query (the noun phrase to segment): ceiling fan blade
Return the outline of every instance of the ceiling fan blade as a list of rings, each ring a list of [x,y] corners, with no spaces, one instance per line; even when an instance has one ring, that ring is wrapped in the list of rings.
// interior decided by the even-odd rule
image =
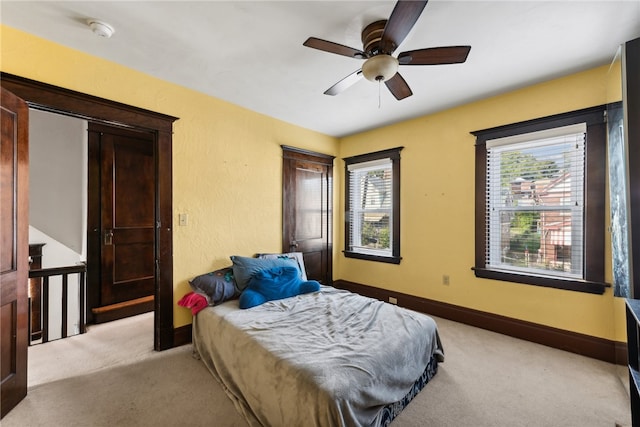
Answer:
[[[341,80],[325,91],[324,94],[333,96],[338,94],[350,87],[362,79],[363,76],[361,68]]]
[[[420,16],[428,1],[398,1],[395,6],[390,16],[384,29],[380,43],[380,47],[383,53],[392,54],[402,42],[408,34]]]
[[[327,52],[349,57],[361,59],[366,58],[366,54],[360,50],[336,43],[320,39],[313,37],[309,37],[302,45],[313,48]]]
[[[397,72],[393,77],[385,82],[387,87],[397,100],[401,100],[412,95],[413,94],[410,88],[402,76]]]
[[[472,46],[450,46],[448,47],[443,47],[429,48],[403,52],[398,55],[398,60],[401,65],[431,65],[448,64],[461,63],[465,62]]]

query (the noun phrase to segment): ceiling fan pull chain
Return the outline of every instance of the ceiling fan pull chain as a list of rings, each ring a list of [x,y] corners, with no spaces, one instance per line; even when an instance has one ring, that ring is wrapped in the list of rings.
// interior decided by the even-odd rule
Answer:
[[[378,107],[380,110],[381,106],[381,81],[382,80],[378,79]]]

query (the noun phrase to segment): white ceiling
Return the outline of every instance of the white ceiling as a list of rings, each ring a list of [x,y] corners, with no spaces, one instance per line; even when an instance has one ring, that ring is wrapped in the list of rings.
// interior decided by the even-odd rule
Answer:
[[[311,35],[362,50],[360,34],[363,27],[376,20],[389,18],[396,1],[21,1],[1,0],[0,21],[4,24],[210,95],[287,122],[334,136],[342,136],[434,112],[471,101],[611,62],[620,43],[640,37],[640,0],[614,1],[469,1],[431,0],[412,30],[396,52],[437,46],[464,45],[473,46],[465,64],[430,66],[401,66],[399,70],[415,95],[398,102],[383,85],[363,80],[337,96],[323,95],[325,90],[344,77],[360,68],[362,61],[305,47],[301,44]],[[92,34],[86,24],[88,17],[106,21],[117,30],[109,40]]]

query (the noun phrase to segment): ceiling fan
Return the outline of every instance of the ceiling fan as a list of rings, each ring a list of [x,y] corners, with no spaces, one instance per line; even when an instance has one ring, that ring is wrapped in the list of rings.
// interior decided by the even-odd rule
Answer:
[[[388,20],[380,20],[367,25],[362,32],[363,49],[361,50],[313,37],[308,38],[302,45],[327,52],[358,59],[366,59],[361,68],[344,78],[324,92],[327,95],[337,95],[363,78],[372,81],[384,82],[387,87],[396,99],[400,100],[412,95],[412,91],[404,79],[397,71],[399,65],[435,65],[461,63],[465,62],[472,46],[455,46],[428,48],[402,52],[396,57],[391,56],[408,34],[420,16],[428,1],[398,1],[395,6]]]

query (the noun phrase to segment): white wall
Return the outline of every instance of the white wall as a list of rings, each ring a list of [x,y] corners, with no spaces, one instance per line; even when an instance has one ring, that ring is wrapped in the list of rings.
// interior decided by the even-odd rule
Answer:
[[[29,216],[30,224],[76,252],[84,255],[86,250],[87,196],[87,121],[75,118],[31,109],[29,113],[29,177],[30,181],[29,188],[30,199]]]

